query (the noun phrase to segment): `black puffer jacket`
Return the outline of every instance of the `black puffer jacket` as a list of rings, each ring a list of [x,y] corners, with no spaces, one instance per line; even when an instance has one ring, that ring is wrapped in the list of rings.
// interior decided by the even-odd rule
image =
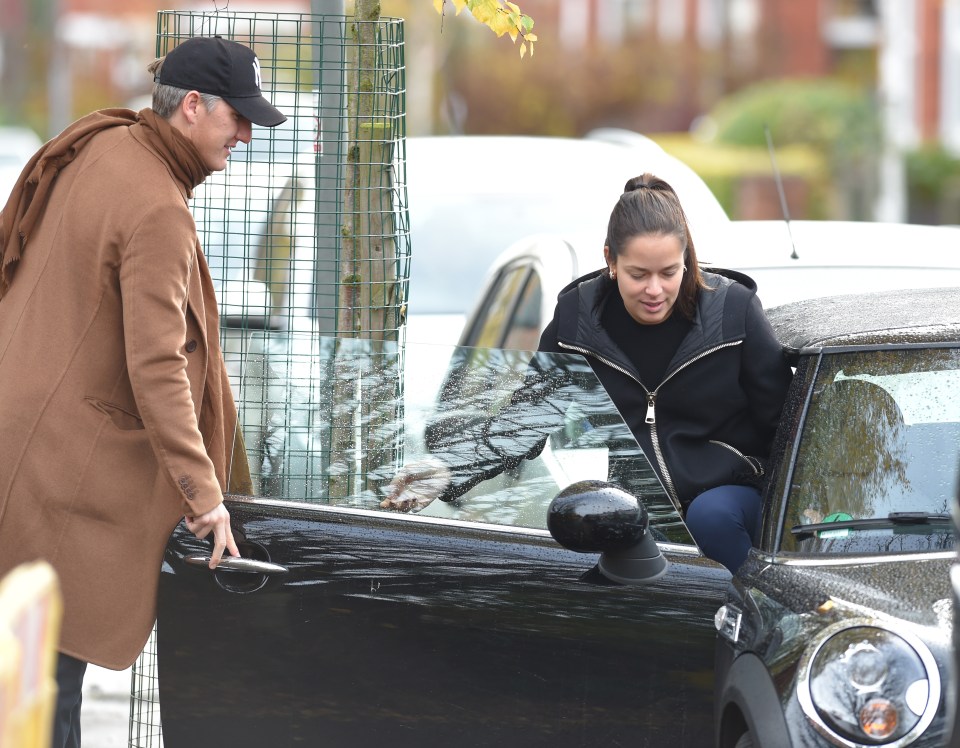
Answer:
[[[724,484],[761,485],[769,450],[792,374],[755,293],[757,285],[748,277],[736,272],[703,273],[710,290],[700,290],[694,323],[667,368],[663,382],[652,390],[643,384],[628,357],[613,342],[600,323],[604,303],[618,288],[601,270],[574,281],[560,292],[554,318],[541,335],[540,351],[583,353],[672,496],[684,509],[703,491]]]

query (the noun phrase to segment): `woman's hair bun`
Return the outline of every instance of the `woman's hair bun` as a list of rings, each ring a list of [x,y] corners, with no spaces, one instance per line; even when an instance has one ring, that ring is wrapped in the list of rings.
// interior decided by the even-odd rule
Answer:
[[[624,192],[631,192],[646,187],[650,187],[650,182],[653,178],[653,176],[647,173],[632,178],[628,180],[624,188]]]
[[[646,173],[632,178],[625,184],[624,193],[632,192],[641,189],[647,189],[665,193],[676,194],[672,187],[664,180],[650,173]]]

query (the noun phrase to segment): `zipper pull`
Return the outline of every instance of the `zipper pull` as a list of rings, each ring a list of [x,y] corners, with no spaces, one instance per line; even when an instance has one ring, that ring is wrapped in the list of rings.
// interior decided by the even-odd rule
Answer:
[[[646,424],[655,424],[655,403],[656,395],[652,392],[648,394],[647,400],[648,404],[645,420]]]

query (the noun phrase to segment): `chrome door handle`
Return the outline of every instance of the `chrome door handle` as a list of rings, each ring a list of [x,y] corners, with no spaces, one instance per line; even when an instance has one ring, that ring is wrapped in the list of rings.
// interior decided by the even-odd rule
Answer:
[[[246,558],[224,555],[217,567],[211,571],[224,571],[263,574],[276,574],[287,573],[288,569],[282,565]],[[208,567],[211,557],[207,555],[191,555],[184,558],[185,562],[191,565]]]

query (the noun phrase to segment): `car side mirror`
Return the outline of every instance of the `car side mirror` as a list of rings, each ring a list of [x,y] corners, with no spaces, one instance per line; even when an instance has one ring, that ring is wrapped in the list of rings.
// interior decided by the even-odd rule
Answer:
[[[649,520],[646,508],[637,498],[617,486],[603,481],[586,480],[571,484],[556,496],[548,509],[547,526],[552,536],[564,547],[577,552],[601,552],[598,569],[604,577],[621,584],[650,584],[666,573],[668,563],[648,529]]]

